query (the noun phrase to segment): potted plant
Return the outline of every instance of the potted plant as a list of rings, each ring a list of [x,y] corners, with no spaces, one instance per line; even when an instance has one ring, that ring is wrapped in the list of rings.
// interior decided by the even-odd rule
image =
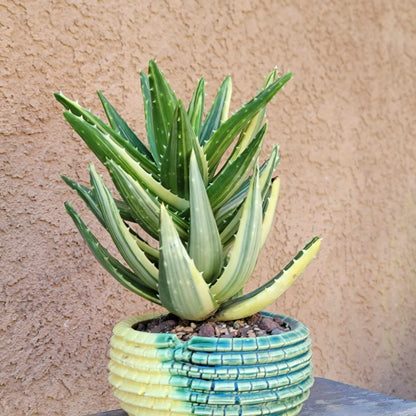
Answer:
[[[140,296],[166,308],[170,315],[154,314],[129,318],[115,326],[111,343],[110,380],[123,409],[130,415],[293,415],[298,414],[313,385],[309,330],[296,319],[261,311],[288,289],[319,250],[321,240],[316,236],[271,280],[254,291],[243,295],[243,288],[253,272],[259,252],[270,230],[279,193],[279,178],[273,176],[279,161],[278,146],[274,147],[267,161],[260,166],[258,160],[267,126],[264,122],[266,105],[291,77],[290,73],[278,78],[276,69],[267,76],[258,94],[230,117],[231,80],[228,76],[222,84],[208,113],[204,118],[204,79],[200,79],[187,109],[174,92],[154,61],[150,61],[148,74],[140,73],[146,120],[147,143],[142,142],[104,96],[99,93],[109,124],[60,93],[54,96],[65,108],[64,117],[109,171],[119,195],[113,195],[93,165],[89,166],[91,188],[64,177],[65,182],[78,193],[112,238],[124,262],[111,255],[91,232],[68,201],[65,206],[91,251],[104,268],[124,286]],[[246,329],[251,323],[255,329]],[[181,323],[183,331],[177,329]]]

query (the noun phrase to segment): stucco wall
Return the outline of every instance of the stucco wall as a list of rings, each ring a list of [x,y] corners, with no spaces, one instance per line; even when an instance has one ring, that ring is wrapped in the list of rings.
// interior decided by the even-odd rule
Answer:
[[[269,107],[268,151],[274,142],[281,144],[281,195],[274,231],[260,259],[252,287],[266,281],[315,234],[324,237],[321,253],[294,287],[270,309],[303,319],[313,333],[316,374],[402,397],[416,400],[416,179],[416,150],[415,5],[413,1],[362,0],[353,2],[275,1],[230,1],[0,0],[0,192],[1,284],[0,307],[0,413],[19,415],[81,415],[118,407],[107,382],[106,353],[112,326],[126,316],[155,309],[120,286],[95,263],[63,208],[63,200],[72,200],[96,232],[104,235],[83,206],[59,178],[60,173],[87,183],[87,163],[94,159],[80,139],[67,126],[51,93],[60,90],[102,114],[95,90],[102,90],[140,134],[144,132],[138,73],[151,57],[157,59],[178,95],[188,100],[199,76],[206,76],[209,101],[223,78],[231,73],[234,83],[233,110],[253,95],[265,74],[275,65],[296,75]]]

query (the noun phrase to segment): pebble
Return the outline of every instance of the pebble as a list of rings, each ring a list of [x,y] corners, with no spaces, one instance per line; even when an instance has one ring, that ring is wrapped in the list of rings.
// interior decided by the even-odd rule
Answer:
[[[241,327],[240,329],[239,327],[238,333],[240,337],[247,337],[248,335],[249,328],[247,327]]]
[[[199,335],[205,337],[215,337],[215,332],[216,334],[215,328],[215,324],[211,322],[207,322],[207,323],[202,324],[200,328],[199,329]]]
[[[280,325],[271,318],[267,317],[262,317],[264,318],[260,320],[258,326],[263,330],[272,332],[271,331]]]

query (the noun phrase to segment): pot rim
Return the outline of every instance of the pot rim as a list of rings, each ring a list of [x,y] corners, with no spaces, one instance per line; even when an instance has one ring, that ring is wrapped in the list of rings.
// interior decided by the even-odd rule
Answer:
[[[113,336],[122,337],[127,341],[138,344],[161,348],[183,346],[190,350],[205,351],[217,351],[244,350],[254,350],[276,348],[297,343],[305,339],[309,336],[309,329],[301,322],[294,318],[280,314],[262,311],[262,316],[275,317],[280,318],[290,326],[291,330],[283,333],[258,337],[225,338],[194,336],[187,341],[183,341],[178,338],[176,334],[170,333],[152,333],[134,329],[133,325],[165,315],[164,313],[152,313],[141,315],[137,315],[127,318],[116,324],[113,330]]]

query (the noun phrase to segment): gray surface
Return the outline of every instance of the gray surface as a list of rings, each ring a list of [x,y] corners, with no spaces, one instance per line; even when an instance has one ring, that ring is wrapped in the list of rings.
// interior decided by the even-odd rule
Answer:
[[[416,402],[409,401],[366,390],[341,383],[321,378],[316,378],[314,386],[311,391],[311,395],[309,399],[305,404],[299,416],[370,416],[374,415],[381,416],[416,416]]]
[[[311,391],[311,395],[309,399],[305,404],[299,416],[387,416],[416,416],[416,402],[408,401],[355,387],[345,384],[322,378],[315,378],[315,384]],[[113,410],[89,416],[127,416],[127,414],[121,410]]]

